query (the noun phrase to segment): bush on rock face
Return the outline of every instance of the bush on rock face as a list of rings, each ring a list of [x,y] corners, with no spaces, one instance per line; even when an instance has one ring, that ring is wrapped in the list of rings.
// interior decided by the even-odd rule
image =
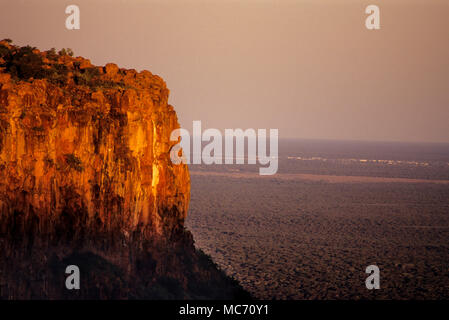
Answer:
[[[79,172],[83,171],[82,161],[76,156],[73,154],[66,154],[65,157],[66,163],[73,169]]]

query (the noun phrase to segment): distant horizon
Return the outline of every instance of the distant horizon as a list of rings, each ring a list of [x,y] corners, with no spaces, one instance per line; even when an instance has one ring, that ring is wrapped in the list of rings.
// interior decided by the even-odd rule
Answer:
[[[413,140],[415,141],[408,140],[410,141],[404,140],[380,140],[358,139],[353,139],[347,138],[349,139],[331,138],[324,138],[302,137],[285,137],[279,136],[279,140],[305,140],[326,141],[330,141],[328,142],[334,141],[345,142],[378,143],[387,143],[410,144],[436,144],[447,145],[449,148],[449,142],[445,141],[425,141]]]
[[[304,141],[309,140],[315,141],[344,142],[379,143],[387,143],[410,144],[436,144],[447,145],[449,148],[449,141],[438,141],[408,140],[381,140],[359,139],[353,139],[349,138],[345,139],[339,138],[304,137],[286,137],[282,136],[281,131],[278,137],[279,141],[284,140],[300,140]],[[190,138],[197,137],[193,133]],[[203,143],[207,144],[207,141],[203,141]],[[244,128],[240,128],[240,129],[244,130]]]

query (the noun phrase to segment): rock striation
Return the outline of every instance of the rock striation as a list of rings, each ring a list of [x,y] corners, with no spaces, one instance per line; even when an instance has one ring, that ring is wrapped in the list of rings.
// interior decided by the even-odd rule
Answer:
[[[178,142],[169,140],[171,132],[179,126],[174,108],[168,104],[169,91],[161,78],[147,71],[125,70],[112,63],[103,66],[95,66],[87,59],[71,56],[71,50],[51,50],[42,52],[34,48],[13,46],[10,41],[0,41],[0,297],[12,299],[109,298],[125,299],[134,298],[230,298],[247,295],[237,284],[225,276],[208,257],[194,248],[192,236],[184,227],[190,196],[190,181],[188,168],[185,164],[175,165],[170,162],[170,149]],[[85,280],[80,290],[70,291],[65,288],[65,267],[70,264],[78,265]]]

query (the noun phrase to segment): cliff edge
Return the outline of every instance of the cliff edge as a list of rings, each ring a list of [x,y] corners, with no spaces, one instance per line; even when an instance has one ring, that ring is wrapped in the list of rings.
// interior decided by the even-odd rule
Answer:
[[[9,299],[128,299],[137,298],[160,299],[187,299],[204,298],[227,299],[248,296],[238,284],[225,276],[207,256],[194,248],[192,235],[183,228],[190,198],[190,180],[187,166],[171,164],[169,150],[177,143],[169,140],[171,132],[179,126],[174,108],[168,104],[169,91],[161,78],[147,71],[125,70],[114,64],[98,67],[81,57],[73,57],[71,50],[51,50],[42,52],[32,47],[18,47],[5,40],[0,42],[0,298]],[[65,268],[69,265],[78,265],[81,275],[80,290],[67,290],[65,286]]]

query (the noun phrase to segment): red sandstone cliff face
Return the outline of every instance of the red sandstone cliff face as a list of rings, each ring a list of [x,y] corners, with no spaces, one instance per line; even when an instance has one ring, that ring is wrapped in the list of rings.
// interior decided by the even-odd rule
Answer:
[[[0,41],[0,299],[152,299],[231,298],[248,296],[238,284],[224,275],[208,257],[194,248],[192,235],[183,228],[191,192],[187,165],[172,165],[169,155],[171,147],[178,142],[169,141],[170,133],[179,126],[174,108],[168,104],[169,91],[161,78],[146,71],[124,70],[111,63],[101,67],[94,66],[86,59],[52,51],[41,52],[33,48],[12,46],[8,41]],[[65,267],[72,264],[79,266],[83,280],[80,290],[70,291],[65,288]]]
[[[63,86],[55,84],[46,79],[14,80],[4,67],[0,74],[0,213],[4,217],[20,211],[26,221],[31,214],[37,218],[35,227],[40,232],[50,232],[49,228],[61,219],[64,212],[72,212],[69,222],[79,227],[106,232],[114,230],[128,236],[140,226],[150,233],[168,234],[175,228],[182,227],[188,208],[190,185],[187,165],[172,165],[169,156],[170,149],[176,142],[169,141],[170,133],[179,126],[174,108],[167,103],[169,91],[161,78],[145,71],[139,73],[134,70],[119,69],[115,64],[108,64],[104,67],[93,67],[88,60],[62,55],[51,63],[46,54],[34,50],[35,54],[41,56],[46,63],[41,68],[49,68],[55,65],[65,66],[67,71]],[[76,83],[76,74],[82,75],[95,69],[97,87]]]

